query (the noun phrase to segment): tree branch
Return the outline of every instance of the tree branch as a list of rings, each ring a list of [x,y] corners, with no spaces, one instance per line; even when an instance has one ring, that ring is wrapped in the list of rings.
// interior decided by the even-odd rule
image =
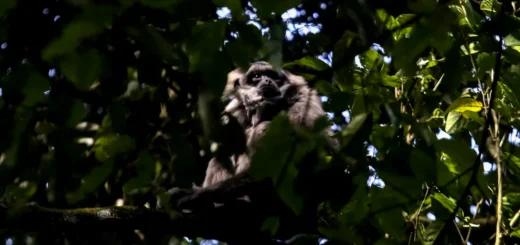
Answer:
[[[194,213],[170,212],[126,206],[118,207],[105,207],[72,209],[64,210],[47,208],[32,204],[13,207],[7,207],[0,205],[0,229],[20,230],[34,232],[46,232],[55,231],[64,232],[90,230],[90,231],[115,232],[139,230],[144,231],[162,232],[182,236],[215,239],[226,242],[236,242],[248,244],[270,244],[272,239],[269,234],[261,232],[261,225],[266,217],[255,216],[259,210],[252,210],[253,206],[243,202],[238,202],[231,205],[227,205],[196,214]]]

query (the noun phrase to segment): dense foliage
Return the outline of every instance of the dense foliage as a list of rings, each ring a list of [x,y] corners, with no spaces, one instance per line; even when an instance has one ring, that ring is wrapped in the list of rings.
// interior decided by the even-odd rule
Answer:
[[[317,236],[300,236],[291,243],[386,244],[510,244],[520,241],[520,155],[517,129],[520,125],[520,7],[516,1],[476,0],[325,1],[159,0],[80,1],[76,0],[0,0],[0,235],[7,244],[173,243],[198,244],[201,240],[197,232],[140,232],[131,227],[125,232],[92,235],[90,230],[44,232],[60,222],[49,216],[25,216],[13,209],[31,204],[60,210],[92,207],[119,206],[155,209],[165,190],[174,187],[188,188],[201,184],[207,163],[214,155],[235,153],[243,150],[243,133],[234,121],[220,118],[224,104],[221,98],[228,72],[256,60],[264,60],[303,76],[321,94],[340,146],[338,152],[327,156],[314,130],[294,129],[283,114],[275,119],[263,142],[264,146],[253,160],[253,176],[272,178],[279,195],[292,212],[303,213],[309,202],[319,202]],[[281,223],[277,217],[267,217],[262,229],[275,235]],[[321,154],[317,161],[301,163],[306,153],[317,149]],[[44,229],[34,233],[37,218],[43,220]],[[70,213],[63,222],[75,223],[74,213]]]

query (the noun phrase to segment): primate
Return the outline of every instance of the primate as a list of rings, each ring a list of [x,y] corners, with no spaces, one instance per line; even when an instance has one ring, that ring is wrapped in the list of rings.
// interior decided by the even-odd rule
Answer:
[[[321,102],[316,91],[308,87],[306,81],[300,76],[294,75],[285,70],[275,71],[271,65],[266,62],[254,62],[246,72],[238,68],[228,74],[228,79],[224,94],[233,97],[224,110],[235,117],[245,129],[247,144],[247,151],[241,155],[233,156],[231,160],[234,172],[232,172],[226,168],[214,158],[210,162],[207,168],[206,175],[202,188],[195,190],[191,193],[182,193],[182,197],[177,200],[177,206],[190,208],[190,203],[201,202],[222,203],[228,200],[250,195],[251,189],[247,186],[254,181],[249,177],[248,172],[251,157],[257,148],[260,139],[264,133],[273,117],[282,111],[286,111],[291,123],[305,127],[312,127],[316,119],[325,115]]]

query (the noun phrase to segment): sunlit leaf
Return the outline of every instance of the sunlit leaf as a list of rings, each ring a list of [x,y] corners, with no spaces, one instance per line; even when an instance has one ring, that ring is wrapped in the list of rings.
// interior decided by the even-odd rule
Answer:
[[[381,23],[383,23],[386,29],[388,30],[392,30],[398,27],[399,25],[399,24],[395,19],[395,18],[382,9],[377,9],[376,11],[376,15]]]
[[[361,54],[360,54],[359,58],[361,63],[366,69],[371,70],[376,69],[381,65],[383,61],[382,57],[376,50],[370,49],[369,50]]]
[[[459,131],[465,126],[467,122],[464,118],[460,112],[453,111],[449,113],[446,119],[445,129],[446,133],[451,134]]]
[[[480,9],[486,14],[486,16],[492,17],[496,15],[499,11],[502,5],[501,3],[500,3],[496,0],[483,0],[480,5]]]
[[[396,88],[400,87],[402,83],[399,77],[397,76],[383,75],[381,80],[381,84],[384,86],[387,86]]]
[[[451,159],[450,163],[448,167],[451,168],[452,172],[459,174],[468,169],[472,166],[477,156],[476,152],[471,149],[466,143],[459,140],[453,139],[449,140],[445,139],[439,139],[435,144],[436,149],[441,152],[445,153]]]
[[[511,218],[517,213],[520,208],[520,193],[514,192],[510,193],[508,193],[502,197],[504,212],[505,216]]]
[[[520,238],[520,229],[516,229],[512,231],[509,235],[509,236],[514,237]]]
[[[452,103],[446,110],[445,113],[448,113],[452,111],[456,112],[460,112],[471,111],[478,112],[482,109],[483,105],[481,101],[475,100],[477,99],[462,97],[464,98],[459,98]]]
[[[482,19],[480,15],[474,11],[469,0],[465,0],[458,2],[455,4],[449,5],[450,9],[453,9],[455,13],[456,13],[459,20],[459,24],[463,26],[465,25],[474,28],[480,24],[481,19]]]
[[[519,46],[520,44],[520,32],[518,31],[514,32],[513,32],[508,35],[504,37],[504,45],[509,46]]]
[[[438,201],[444,208],[448,209],[449,212],[454,212],[457,205],[456,200],[452,198],[450,198],[443,194],[438,192],[433,192],[435,193],[432,193],[431,197]],[[462,209],[459,208],[457,211],[457,216],[461,217],[465,217],[464,216]]]

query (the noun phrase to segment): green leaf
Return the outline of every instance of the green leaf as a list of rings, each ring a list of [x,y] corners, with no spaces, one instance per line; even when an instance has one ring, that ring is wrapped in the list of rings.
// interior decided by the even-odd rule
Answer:
[[[175,63],[176,61],[173,56],[172,51],[171,45],[166,41],[155,27],[147,25],[141,25],[135,28],[131,28],[127,29],[128,33],[141,41],[143,50],[144,50],[155,56],[153,57],[158,57],[164,60],[169,63]]]
[[[351,116],[354,117],[361,114],[369,112],[366,103],[366,97],[364,89],[360,89],[359,91],[358,89],[356,96],[352,105]]]
[[[449,113],[446,119],[445,129],[446,133],[450,134],[458,132],[466,126],[467,122],[464,118],[460,112],[453,111]]]
[[[484,77],[484,75],[492,69],[493,69],[495,65],[496,55],[485,52],[483,52],[478,54],[477,58],[477,62],[478,66],[476,75],[480,78]]]
[[[37,190],[37,183],[30,181],[25,180],[19,183],[15,183],[8,186],[5,190],[4,196],[3,198],[5,202],[11,206],[15,206],[24,204],[28,202],[33,196]]]
[[[191,34],[184,42],[183,47],[187,56],[188,56],[190,64],[190,72],[201,71],[206,65],[211,64],[212,58],[208,62],[208,57],[216,53],[222,47],[225,37],[225,31],[227,20],[222,19],[214,22],[207,22],[199,23],[194,26]]]
[[[480,115],[479,113],[471,111],[466,111],[462,113],[462,116],[466,119],[470,120],[479,124],[483,126],[484,124],[485,126],[485,118]]]
[[[371,188],[370,193],[371,191],[370,199],[371,197],[371,211],[375,213],[374,218],[377,223],[382,230],[384,232],[389,234],[393,237],[401,240],[405,237],[404,232],[402,228],[405,224],[404,218],[402,214],[402,209],[394,206],[404,205],[405,203],[409,203],[409,200],[400,193],[395,190],[391,187],[387,185],[385,189],[375,188]]]
[[[428,225],[426,229],[418,229],[419,237],[419,238],[423,243],[421,244],[428,245],[433,245],[439,234],[443,228],[445,224],[444,222],[433,222],[432,224]]]
[[[441,6],[436,9],[437,14],[433,14],[431,19],[427,19],[419,25],[414,27],[412,32],[409,38],[403,38],[397,41],[394,53],[401,54],[396,56],[395,57],[395,65],[397,69],[401,69],[406,76],[410,76],[414,75],[417,68],[415,63],[418,56],[429,44],[435,45],[449,39],[446,33],[449,31],[450,23],[455,17],[451,11],[446,11]]]
[[[520,31],[513,31],[504,38],[504,45],[507,46],[520,46]]]
[[[509,218],[512,218],[520,208],[520,193],[515,192],[511,192],[502,197],[504,211],[504,215]]]
[[[480,9],[483,11],[486,16],[493,17],[496,15],[502,6],[503,5],[496,0],[483,0],[480,5]]]
[[[252,61],[256,58],[264,44],[263,42],[261,30],[252,24],[243,25],[241,24],[236,24],[235,26],[238,31],[238,38],[234,40],[230,40],[225,46],[225,52],[230,55],[231,58],[237,67],[248,67]]]
[[[32,106],[44,100],[45,96],[44,92],[49,90],[49,83],[48,79],[37,72],[31,71],[27,82],[23,88],[22,92],[24,96],[23,104],[27,106]]]
[[[329,65],[317,57],[307,56],[297,60],[293,61],[285,64],[284,65],[285,68],[293,66],[300,66],[309,67],[319,71],[330,69]]]
[[[445,208],[450,212],[453,212],[457,206],[456,200],[447,196],[443,194],[438,192],[433,192],[435,193],[432,193],[431,197],[436,200]],[[463,213],[462,209],[459,208],[456,215],[459,217],[464,217],[464,213]]]
[[[470,146],[463,141],[455,139],[448,140],[446,139],[441,139],[437,141],[436,140],[435,145],[437,151],[445,153],[452,161],[448,166],[452,171],[453,173],[460,174],[471,167],[472,167],[475,160],[477,156],[476,152],[470,148]]]
[[[73,99],[71,104],[70,104],[68,116],[66,123],[67,127],[72,128],[76,127],[79,122],[84,119],[87,113],[85,109],[85,105],[84,105],[83,101],[82,101],[78,99]]]
[[[257,55],[259,49],[252,46],[246,41],[242,39],[237,39],[229,42],[225,45],[225,49],[226,53],[230,55],[232,59],[237,65],[239,67],[247,67],[251,62]]]
[[[382,56],[375,50],[371,49],[370,49],[359,55],[360,63],[367,69],[371,71],[378,68],[383,62]]]
[[[356,190],[353,196],[350,200],[348,204],[341,208],[338,216],[338,220],[342,223],[348,225],[353,225],[361,223],[369,214],[370,208],[369,210],[369,205],[370,201],[368,197],[369,197],[367,190],[364,186],[356,187]]]
[[[452,111],[457,112],[462,112],[460,113],[467,111],[479,112],[483,107],[483,106],[482,102],[472,98],[462,97],[463,98],[459,98],[452,103],[446,110],[445,113],[448,113]]]
[[[383,74],[381,81],[381,83],[383,86],[387,86],[391,87],[398,88],[400,87],[402,83],[400,78],[398,76],[394,75],[389,75]]]
[[[269,230],[272,237],[273,236],[276,234],[276,233],[280,225],[280,218],[276,216],[270,216],[272,217],[268,217],[263,223],[261,229],[263,231]]]
[[[515,237],[520,238],[520,228],[516,228],[518,229],[514,229],[509,235],[511,237]]]
[[[103,31],[107,25],[111,24],[113,15],[120,9],[112,5],[92,4],[88,4],[83,8],[83,13],[76,18],[64,28],[61,36],[57,39],[53,41],[45,47],[42,53],[42,60],[49,61],[60,56],[71,52],[77,48],[84,39],[95,36]]]
[[[473,8],[468,0],[464,0],[454,4],[450,4],[449,6],[457,15],[459,21],[459,25],[464,26],[469,26],[470,28],[474,28],[480,25],[480,21],[482,20],[481,16],[473,10]]]
[[[97,139],[94,145],[95,149],[95,155],[97,160],[101,162],[105,162],[119,154],[125,153],[131,151],[135,148],[135,143],[133,139],[127,135],[109,134]]]
[[[506,105],[507,109],[517,108],[520,107],[520,103],[518,95],[520,95],[520,91],[513,91],[513,90],[509,85],[504,82],[500,81],[498,81],[497,98],[501,98],[503,102],[504,102],[509,105]],[[519,85],[513,84],[517,86]]]
[[[319,80],[319,82],[318,80],[314,86],[314,87],[319,93],[324,95],[327,96],[335,92],[337,92],[337,88],[334,87],[329,81]]]
[[[423,151],[417,148],[413,148],[411,152],[410,157],[410,165],[412,170],[416,176],[422,180],[432,183],[434,183],[436,179],[436,175],[437,171],[436,166],[436,162],[429,156]]]
[[[78,89],[82,90],[86,90],[93,84],[95,80],[99,78],[103,64],[103,60],[96,50],[89,50],[84,52],[76,52],[65,56],[62,60],[60,64],[61,71],[62,71],[66,78],[70,80]]]
[[[369,115],[367,113],[363,113],[352,117],[352,118],[348,125],[342,130],[341,134],[343,138],[345,143],[347,143],[351,139],[364,127]]]
[[[510,152],[503,152],[504,156],[504,159],[508,162],[512,163],[518,168],[520,168],[520,158],[514,155],[509,153]]]
[[[285,27],[282,23],[278,23],[273,25],[269,28],[269,41],[267,42],[265,47],[267,54],[269,54],[267,61],[277,70],[282,68],[282,59],[283,53],[282,49],[285,36]]]
[[[376,12],[376,16],[380,22],[384,24],[386,30],[392,30],[396,29],[399,25],[399,24],[395,19],[394,17],[388,14],[385,10],[381,9],[377,9]]]

